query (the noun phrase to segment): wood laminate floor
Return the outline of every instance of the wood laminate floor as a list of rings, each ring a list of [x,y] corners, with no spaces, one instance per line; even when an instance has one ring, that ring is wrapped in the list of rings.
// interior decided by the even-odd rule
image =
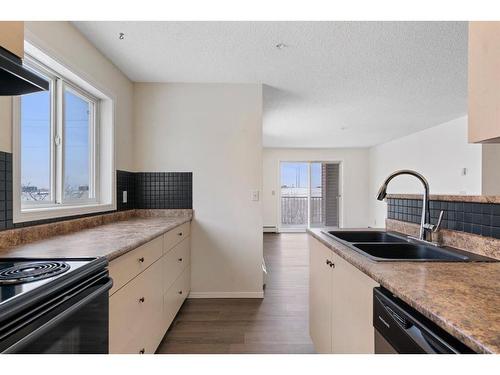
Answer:
[[[269,274],[264,299],[188,299],[181,308],[171,327],[165,336],[157,351],[158,354],[178,353],[314,353],[308,330],[308,270],[309,262],[307,240],[307,235],[302,233],[291,234],[264,234],[264,255]]]

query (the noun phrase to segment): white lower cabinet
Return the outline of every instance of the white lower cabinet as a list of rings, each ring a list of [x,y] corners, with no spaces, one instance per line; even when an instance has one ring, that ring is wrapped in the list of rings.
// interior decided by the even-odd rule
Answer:
[[[332,336],[331,338],[332,326],[331,314],[332,306],[332,281],[333,273],[328,263],[331,259],[332,251],[309,236],[310,260],[309,308],[310,335],[317,353],[332,353]]]
[[[165,328],[163,329],[166,331],[172,322],[186,297],[190,290],[190,267],[186,267],[181,274],[177,279],[171,286],[164,295],[163,298],[164,313],[163,318],[164,319],[162,323]]]
[[[132,354],[146,354],[155,352],[168,328],[190,291],[190,238],[184,234],[189,234],[189,222],[183,226],[183,237],[178,235],[179,229],[175,229],[112,261],[109,268],[111,278],[116,277],[120,280],[128,280],[119,283],[117,288],[113,288],[110,295],[109,312],[109,352],[113,354],[123,353]],[[142,268],[139,273],[137,267],[131,259],[135,260],[140,263]],[[145,259],[156,259],[144,268]],[[173,242],[172,238],[181,238]]]
[[[310,319],[310,333],[315,349],[319,353],[346,353],[369,354],[374,353],[374,338],[372,293],[374,287],[379,286],[379,284],[336,254],[330,249],[309,235],[310,263]]]

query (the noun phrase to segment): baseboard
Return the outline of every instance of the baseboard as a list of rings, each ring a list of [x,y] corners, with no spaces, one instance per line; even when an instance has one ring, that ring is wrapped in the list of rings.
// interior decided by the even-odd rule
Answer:
[[[207,298],[260,298],[258,299],[264,298],[264,292],[263,291],[259,292],[190,292],[188,299]]]

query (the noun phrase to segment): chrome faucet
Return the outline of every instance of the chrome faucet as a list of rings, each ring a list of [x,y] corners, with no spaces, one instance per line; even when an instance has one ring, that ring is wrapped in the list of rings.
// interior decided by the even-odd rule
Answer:
[[[429,217],[430,221],[429,206],[429,185],[427,181],[424,176],[417,172],[412,170],[398,170],[389,175],[385,180],[378,192],[377,199],[381,201],[386,197],[387,193],[387,187],[389,182],[395,177],[401,175],[410,175],[415,177],[422,183],[424,187],[424,191],[422,207],[422,211],[420,228],[418,240],[428,242],[426,233],[429,232],[433,233],[438,231],[440,227],[443,217],[444,211],[441,211],[439,217],[438,221],[436,225],[434,225],[427,221]]]

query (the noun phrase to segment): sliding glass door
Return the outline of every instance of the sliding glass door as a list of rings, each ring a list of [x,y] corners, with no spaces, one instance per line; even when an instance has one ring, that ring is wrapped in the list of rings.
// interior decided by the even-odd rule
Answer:
[[[339,226],[339,189],[340,169],[338,163],[316,162],[280,162],[280,179],[281,183],[280,198],[280,230],[287,231],[303,230],[308,227]]]

